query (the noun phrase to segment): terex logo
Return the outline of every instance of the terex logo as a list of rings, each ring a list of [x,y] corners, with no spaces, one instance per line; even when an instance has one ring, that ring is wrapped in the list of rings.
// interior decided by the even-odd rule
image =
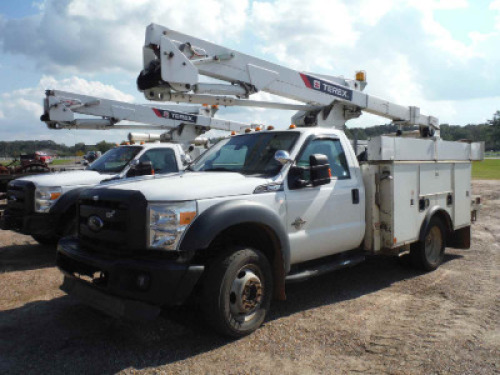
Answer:
[[[348,101],[352,100],[353,91],[346,87],[339,85],[334,84],[330,82],[320,79],[301,73],[300,74],[303,81],[308,88],[328,94]]]
[[[197,119],[197,116],[195,115],[188,114],[179,112],[163,110],[163,109],[152,108],[155,114],[159,117],[167,119],[182,121],[187,122],[196,123]]]

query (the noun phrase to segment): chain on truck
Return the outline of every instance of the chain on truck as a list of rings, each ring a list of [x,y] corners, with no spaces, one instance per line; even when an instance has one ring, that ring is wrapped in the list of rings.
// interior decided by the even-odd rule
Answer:
[[[446,142],[440,139],[438,118],[421,114],[419,108],[402,106],[364,93],[367,74],[359,71],[353,79],[302,72],[271,63],[152,23],[147,29],[144,49],[144,68],[136,81],[147,100],[297,110],[290,129],[254,128],[224,139],[212,147],[181,173],[150,180],[132,180],[88,189],[81,193],[77,207],[78,237],[61,239],[57,253],[57,265],[64,274],[62,289],[94,307],[115,316],[134,318],[154,318],[162,307],[182,304],[192,299],[198,302],[205,320],[220,333],[237,338],[256,330],[264,321],[272,299],[286,299],[286,282],[295,282],[362,262],[367,255],[409,253],[414,265],[425,271],[433,271],[443,262],[445,247],[466,248],[470,246],[471,213],[475,215],[480,202],[471,197],[471,160],[483,159],[483,143]],[[363,111],[387,118],[401,126],[417,126],[417,134],[377,137],[368,141],[362,153],[353,147],[343,131],[346,121],[360,116]],[[259,91],[295,100],[298,104],[253,100],[249,97]],[[201,74],[228,83],[204,83],[199,80]]]

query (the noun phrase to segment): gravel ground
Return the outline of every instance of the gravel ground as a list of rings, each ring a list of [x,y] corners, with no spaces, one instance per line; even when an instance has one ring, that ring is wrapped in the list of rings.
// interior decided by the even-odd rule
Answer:
[[[252,335],[236,341],[220,338],[204,327],[195,313],[186,308],[167,311],[156,321],[144,323],[130,323],[114,320],[79,304],[58,290],[62,277],[54,266],[54,250],[34,244],[31,238],[0,230],[0,373],[171,373],[202,374],[221,373],[264,374],[268,373],[381,374],[500,374],[500,181],[474,181],[474,194],[482,194],[484,205],[479,221],[473,226],[473,244],[470,250],[447,250],[445,262],[437,271],[425,274],[419,273],[391,258],[374,258],[354,268],[340,271],[301,284],[289,285],[287,301],[273,304],[270,316],[264,326]]]

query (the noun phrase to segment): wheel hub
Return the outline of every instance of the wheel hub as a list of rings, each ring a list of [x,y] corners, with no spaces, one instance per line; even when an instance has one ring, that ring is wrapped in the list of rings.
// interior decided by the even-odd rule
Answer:
[[[242,269],[232,283],[230,294],[230,309],[233,315],[242,315],[247,316],[252,314],[261,304],[263,295],[263,290],[261,280],[253,270],[247,269]]]
[[[441,232],[437,226],[433,226],[426,237],[425,242],[425,250],[427,258],[432,262],[436,262],[439,258],[441,253],[442,243],[442,237]]]

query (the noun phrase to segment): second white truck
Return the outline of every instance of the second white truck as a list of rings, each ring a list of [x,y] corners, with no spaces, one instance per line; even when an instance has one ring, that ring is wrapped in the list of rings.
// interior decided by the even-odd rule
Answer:
[[[42,244],[55,244],[61,237],[74,233],[76,229],[76,204],[81,191],[105,181],[110,181],[139,176],[152,176],[162,174],[177,173],[185,168],[186,156],[181,145],[169,143],[151,143],[139,145],[125,145],[111,149],[84,170],[79,170],[31,176],[19,178],[10,182],[7,189],[7,207],[0,221],[2,230],[11,230],[24,234],[30,235],[38,242]]]

